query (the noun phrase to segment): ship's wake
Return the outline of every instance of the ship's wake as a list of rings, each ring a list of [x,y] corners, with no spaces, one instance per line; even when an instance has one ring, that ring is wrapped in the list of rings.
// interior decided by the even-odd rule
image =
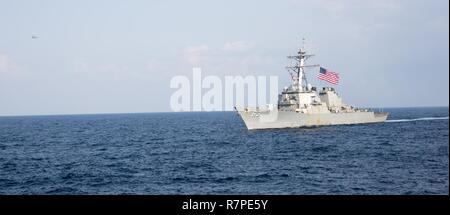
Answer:
[[[421,118],[407,119],[399,119],[387,120],[384,122],[404,122],[419,121],[436,120],[447,120],[450,118],[447,116],[445,117],[425,117]]]

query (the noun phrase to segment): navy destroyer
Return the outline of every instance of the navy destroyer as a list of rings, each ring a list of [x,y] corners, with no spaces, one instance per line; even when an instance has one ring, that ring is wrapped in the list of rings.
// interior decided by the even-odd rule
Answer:
[[[317,67],[321,65],[306,65],[304,62],[314,55],[306,53],[305,48],[301,47],[296,56],[287,56],[295,61],[294,66],[286,67],[291,75],[292,83],[289,87],[285,87],[278,96],[278,105],[273,105],[269,104],[263,107],[234,107],[249,130],[258,129],[288,128],[309,127],[331,125],[351,124],[372,123],[384,122],[388,118],[388,113],[384,112],[377,112],[364,108],[358,108],[345,104],[340,96],[333,87],[323,87],[320,91],[315,87],[308,83],[305,71],[306,68]],[[327,80],[331,82],[336,80]]]

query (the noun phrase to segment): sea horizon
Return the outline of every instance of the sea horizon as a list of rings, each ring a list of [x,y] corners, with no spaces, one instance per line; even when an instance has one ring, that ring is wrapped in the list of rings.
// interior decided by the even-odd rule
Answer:
[[[67,113],[45,114],[22,114],[14,115],[16,114],[10,115],[0,115],[0,117],[24,117],[31,116],[29,117],[40,116],[66,116],[93,115],[110,115],[131,114],[148,114],[169,113],[204,113],[225,112],[235,112],[235,110],[224,110],[222,111],[164,111],[142,112],[109,112],[87,113]],[[404,109],[425,108],[450,108],[450,106],[397,106],[393,107],[360,107],[370,109],[376,112],[383,109]]]

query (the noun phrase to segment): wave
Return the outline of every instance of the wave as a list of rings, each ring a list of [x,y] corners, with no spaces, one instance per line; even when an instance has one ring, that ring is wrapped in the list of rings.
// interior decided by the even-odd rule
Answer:
[[[447,120],[450,118],[447,116],[445,117],[425,117],[421,118],[407,119],[400,119],[386,120],[386,122],[405,122],[418,121],[435,120]]]

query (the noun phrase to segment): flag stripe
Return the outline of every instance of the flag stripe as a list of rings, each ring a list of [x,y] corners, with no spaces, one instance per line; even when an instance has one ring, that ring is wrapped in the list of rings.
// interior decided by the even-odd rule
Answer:
[[[339,82],[339,74],[334,72],[329,71],[324,68],[320,67],[320,71],[318,75],[318,78],[325,81],[329,82],[329,83],[337,85]]]
[[[319,76],[320,79],[329,80],[339,81],[338,78],[331,77],[325,76]]]
[[[333,84],[337,84],[340,83],[336,80],[320,79],[326,81]]]
[[[322,80],[335,84],[339,83],[339,81],[333,79],[329,79],[319,78]]]

